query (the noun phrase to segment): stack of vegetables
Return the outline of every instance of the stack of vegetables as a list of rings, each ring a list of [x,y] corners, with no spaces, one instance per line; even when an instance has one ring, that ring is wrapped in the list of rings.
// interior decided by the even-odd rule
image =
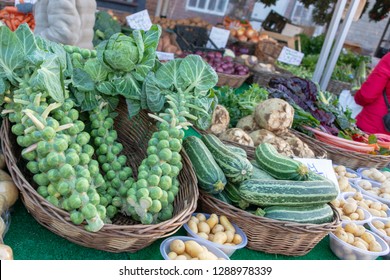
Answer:
[[[240,94],[231,89],[224,87],[215,91],[220,104],[217,107],[213,115],[213,120],[208,132],[215,134],[222,140],[231,141],[246,146],[255,147],[262,143],[270,143],[281,153],[287,156],[294,156],[299,157],[312,158],[316,156],[314,152],[299,138],[289,131],[297,114],[302,115],[303,110],[298,111],[287,102],[278,98],[272,98],[268,99],[268,90],[260,87],[256,84],[252,84],[247,90]]]
[[[33,35],[27,25],[22,25],[13,33],[6,27],[0,27],[0,38],[3,43],[0,53],[0,105],[4,108],[2,115],[7,116],[12,124],[12,132],[17,135],[17,142],[23,148],[22,155],[37,187],[37,192],[55,206],[69,212],[70,220],[77,225],[85,223],[85,230],[97,232],[119,212],[147,225],[170,219],[173,214],[173,203],[180,186],[177,176],[183,167],[180,154],[185,129],[193,123],[205,130],[210,124],[212,112],[216,103],[209,91],[215,86],[218,78],[214,70],[197,55],[171,61],[162,65],[157,62],[155,53],[162,29],[155,25],[147,32],[136,30],[129,36],[119,33],[100,43],[94,51],[54,43]],[[158,129],[148,143],[147,156],[138,168],[138,178],[134,178],[131,168],[127,167],[128,156],[122,153],[123,147],[114,128],[115,112],[120,96],[126,99],[130,118],[136,116],[143,108],[151,112],[150,117],[156,119]]]
[[[303,223],[309,223],[318,224],[332,221],[334,213],[329,204],[338,196],[338,187],[330,180],[309,171],[306,165],[278,153],[270,143],[259,144],[256,149],[255,161],[249,162],[245,150],[222,143],[215,135],[207,134],[200,139],[194,136],[189,137],[184,140],[184,147],[192,162],[198,178],[199,188],[222,201],[258,215],[272,219]]]
[[[25,23],[28,24],[31,29],[34,30],[35,26],[35,21],[32,13],[25,13],[19,12],[17,8],[13,6],[7,6],[0,10],[0,21],[3,21],[5,25],[6,25],[13,31],[15,31],[20,25]]]
[[[12,248],[5,244],[3,244],[3,238],[7,232],[10,221],[10,210],[17,200],[19,195],[18,190],[12,179],[10,175],[4,171],[5,167],[5,163],[3,154],[0,149],[0,260],[9,260],[13,259],[13,252]]]
[[[234,39],[235,38],[241,42],[245,42],[258,43],[260,39],[259,34],[256,30],[254,30],[249,21],[245,20],[241,20],[233,19],[229,17],[225,17],[223,23],[225,28],[231,31],[231,35]]]
[[[318,86],[309,80],[297,77],[290,78],[272,78],[269,83],[269,97],[274,98],[280,98],[286,101],[295,108],[293,128],[313,136],[321,142],[347,150],[362,153],[389,155],[390,139],[388,136],[380,134],[375,135],[367,135],[358,129],[355,124],[356,120],[351,118],[351,113],[349,110],[343,111],[338,104],[338,98],[334,95],[328,92],[320,90]]]
[[[195,17],[183,19],[174,19],[166,18],[155,16],[150,16],[151,20],[153,24],[159,24],[162,28],[163,30],[168,29],[174,29],[176,25],[181,25],[192,26],[201,27],[205,28],[210,29],[212,28],[212,24],[211,24],[199,17]]]

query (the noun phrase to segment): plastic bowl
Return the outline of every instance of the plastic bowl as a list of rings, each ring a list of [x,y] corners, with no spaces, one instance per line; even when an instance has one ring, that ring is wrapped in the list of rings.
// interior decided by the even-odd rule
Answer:
[[[356,180],[356,181],[352,183],[356,189],[357,189],[363,194],[369,196],[369,197],[388,205],[390,208],[390,201],[389,199],[385,199],[378,196],[365,190],[361,187],[360,188],[359,182],[362,180]],[[381,185],[381,183],[380,182],[372,181],[365,179],[364,180],[370,181],[373,187],[380,187]]]
[[[242,237],[242,241],[240,244],[234,245],[224,245],[218,244],[200,237],[190,229],[189,228],[187,223],[186,222],[183,226],[187,232],[188,235],[194,238],[198,241],[199,240],[201,240],[210,246],[213,246],[219,249],[225,253],[229,257],[238,249],[244,248],[247,244],[247,237],[246,235],[236,224],[232,223],[235,229],[237,234],[238,234]],[[210,216],[210,214],[201,213],[207,218],[211,217]],[[193,213],[192,217],[193,216],[195,216],[199,213]]]
[[[374,220],[378,220],[384,222],[384,223],[389,222],[390,222],[390,218],[382,218],[374,217],[368,224],[370,228],[370,230],[377,234],[390,246],[390,237],[386,235],[385,235],[376,228],[372,223]],[[388,255],[383,256],[383,258],[389,260],[390,258],[390,251]]]
[[[173,236],[166,239],[161,243],[160,248],[160,252],[164,259],[166,260],[170,260],[169,256],[168,255],[170,251],[170,243],[174,240],[179,239],[183,241],[184,242],[191,240],[195,241],[199,244],[204,246],[211,252],[219,258],[222,258],[226,260],[230,260],[230,258],[223,252],[219,249],[214,246],[211,246],[208,244],[203,240],[196,239],[192,237],[186,236]]]
[[[370,200],[374,202],[377,202],[384,203],[377,199],[377,197],[371,196],[364,194],[359,188],[358,191],[362,193],[363,198],[366,200]],[[353,196],[356,193],[349,192],[345,192],[347,193],[342,193],[342,199],[346,200],[349,197]],[[387,216],[387,218],[390,218],[390,207],[386,212]],[[386,217],[382,217],[376,216],[373,215],[369,212],[373,219],[374,218],[386,218]],[[363,210],[368,212],[367,210],[363,209]]]
[[[357,172],[361,178],[362,179],[363,179],[373,182],[378,183],[382,183],[373,179],[363,175],[362,172],[365,170],[371,169],[366,167],[364,168],[359,168],[358,167]]]
[[[386,256],[389,252],[389,245],[377,234],[370,230],[365,230],[370,233],[375,237],[376,241],[380,244],[382,248],[382,252],[372,252],[360,249],[345,242],[341,240],[332,233],[329,233],[330,241],[330,247],[332,251],[339,259],[346,260],[374,260],[381,256]]]

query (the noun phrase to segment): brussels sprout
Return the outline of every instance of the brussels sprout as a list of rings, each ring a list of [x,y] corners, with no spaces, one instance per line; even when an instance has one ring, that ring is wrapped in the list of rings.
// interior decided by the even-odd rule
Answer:
[[[84,215],[78,211],[72,211],[70,215],[70,219],[74,224],[79,225],[84,221]]]
[[[160,179],[160,177],[156,175],[150,175],[147,179],[149,186],[158,186]]]
[[[166,148],[162,149],[159,153],[159,157],[160,159],[168,162],[171,161],[172,157],[172,151],[170,149]]]
[[[89,203],[87,204],[81,208],[81,211],[85,218],[86,219],[88,220],[94,218],[96,215],[97,217],[97,210],[95,206],[93,204]]]
[[[84,177],[80,177],[76,179],[75,190],[80,193],[87,192],[89,188],[89,184],[88,180]]]

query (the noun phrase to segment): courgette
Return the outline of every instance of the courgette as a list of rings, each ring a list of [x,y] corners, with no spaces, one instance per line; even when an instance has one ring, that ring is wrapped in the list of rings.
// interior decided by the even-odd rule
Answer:
[[[245,150],[239,147],[228,144],[225,144],[225,146],[229,148],[232,152],[236,153],[236,154],[245,158],[247,158],[247,154]]]
[[[241,198],[252,204],[259,206],[273,206],[277,205],[290,206],[298,206],[317,205],[327,203],[331,201],[337,197],[338,192],[334,184],[330,180],[306,181],[275,180],[250,179],[241,183],[239,187],[239,193]]]
[[[247,179],[251,178],[253,170],[253,166],[252,165],[247,158],[242,157],[233,152],[227,147],[214,135],[210,134],[202,135],[202,140],[213,156],[215,160],[222,170],[228,180],[234,183],[239,183]]]
[[[190,136],[183,140],[183,146],[192,164],[196,174],[198,181],[198,186],[202,189],[208,193],[214,194],[221,192],[224,188],[227,182],[227,180],[222,170],[217,163],[208,149],[205,145],[200,138],[194,136]]]
[[[268,143],[262,143],[256,148],[255,155],[256,160],[260,167],[262,169],[268,173],[273,177],[280,180],[290,180],[303,181],[308,179],[309,170],[306,165],[300,162],[278,153],[276,149],[272,145]]]
[[[303,223],[317,224],[328,223],[332,221],[334,214],[332,208],[327,204],[321,204],[323,205],[307,206],[296,207],[286,206],[274,206],[266,207],[263,209],[265,213],[264,217],[277,220],[290,221],[290,222]]]

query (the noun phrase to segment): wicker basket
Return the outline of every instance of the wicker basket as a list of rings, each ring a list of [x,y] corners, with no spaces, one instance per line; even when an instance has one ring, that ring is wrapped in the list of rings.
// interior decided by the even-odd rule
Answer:
[[[295,76],[292,73],[279,67],[274,66],[276,70],[275,72],[265,71],[252,71],[253,74],[252,83],[256,83],[261,86],[265,87],[269,87],[268,86],[269,81],[273,78],[289,78]]]
[[[228,86],[232,88],[238,88],[248,79],[251,74],[248,74],[244,76],[227,74],[223,73],[217,73],[218,75],[218,81],[217,86],[220,87],[224,86]]]
[[[336,95],[340,95],[343,90],[351,90],[352,88],[352,84],[350,83],[334,80],[330,80],[328,85],[327,90],[328,91]]]
[[[377,155],[365,154],[351,151],[340,148],[326,144],[316,139],[317,138],[307,136],[307,135],[297,131],[293,131],[293,133],[308,144],[310,148],[320,147],[327,152],[328,158],[332,160],[336,164],[343,165],[352,169],[357,169],[361,167],[382,168],[387,166],[390,162],[390,156]]]
[[[332,206],[334,213],[334,218],[331,223],[319,224],[302,224],[284,221],[280,221],[254,215],[248,212],[223,202],[212,196],[200,190],[199,206],[200,210],[205,213],[214,213],[218,215],[224,215],[232,222],[236,223],[245,233],[248,239],[247,247],[253,250],[260,251],[272,254],[278,254],[292,256],[301,256],[308,253],[329,233],[335,231],[337,227],[341,224],[340,217],[337,211]]]
[[[124,252],[135,252],[146,247],[158,239],[169,236],[178,231],[180,227],[190,219],[191,215],[196,209],[199,195],[196,176],[187,155],[182,151],[183,168],[179,175],[180,189],[174,201],[174,214],[172,219],[157,224],[149,225],[143,225],[135,222],[126,216],[118,215],[114,218],[112,224],[107,224],[99,231],[94,233],[85,231],[82,225],[78,226],[70,222],[69,213],[54,206],[36,192],[31,175],[26,168],[24,160],[20,156],[20,149],[16,143],[16,139],[11,132],[9,120],[5,119],[0,131],[0,135],[2,142],[2,148],[9,171],[15,183],[20,191],[21,199],[28,211],[40,224],[56,234],[74,243],[87,247],[115,253]],[[119,115],[116,120],[116,127],[118,134],[118,138],[124,146],[124,153],[128,156],[131,167],[136,174],[137,167],[145,157],[148,140],[156,128],[154,124],[145,112],[141,112],[135,119],[129,120],[127,116],[127,108],[123,105],[118,111]]]

